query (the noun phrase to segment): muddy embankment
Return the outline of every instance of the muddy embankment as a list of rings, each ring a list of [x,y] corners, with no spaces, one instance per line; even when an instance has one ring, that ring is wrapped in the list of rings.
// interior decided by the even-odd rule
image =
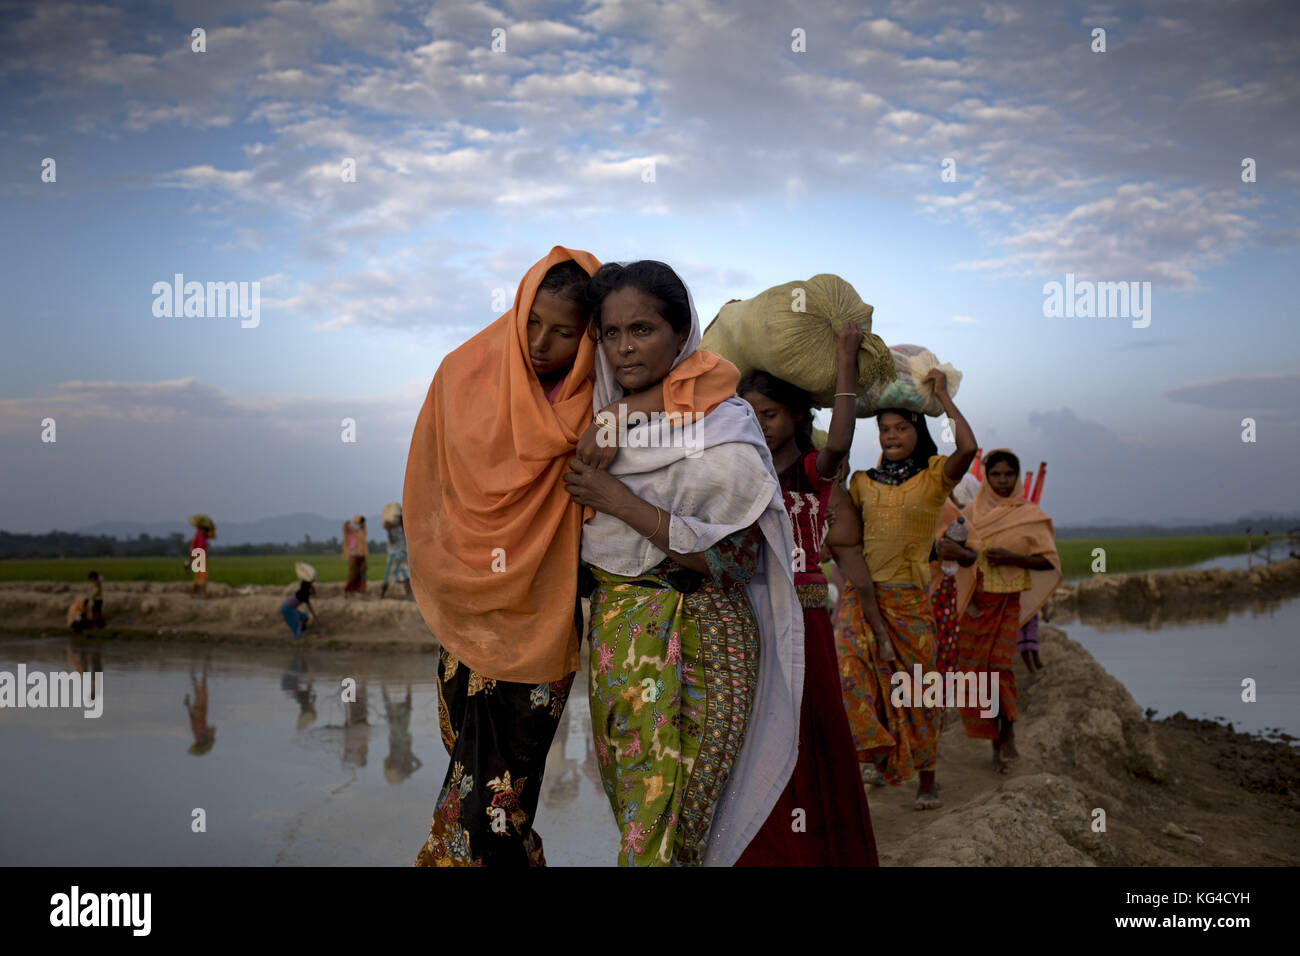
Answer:
[[[208,583],[206,599],[191,598],[188,582],[107,582],[104,587],[105,628],[86,632],[87,637],[113,639],[144,639],[280,646],[294,643],[291,633],[281,615],[280,604],[297,586],[248,586],[236,589],[224,584]],[[366,597],[344,597],[342,583],[320,584],[312,603],[324,628],[319,637],[312,629],[304,639],[309,645],[335,649],[363,648],[423,652],[434,652],[438,646],[414,602],[406,598],[403,588],[390,588],[388,599],[379,599],[377,587]],[[65,614],[75,595],[86,593],[85,585],[41,582],[0,582],[0,631],[31,636],[69,634]]]
[[[1180,713],[1161,721],[1148,721],[1124,687],[1061,629],[1045,624],[1039,631],[1045,669],[1031,680],[1017,661],[1020,694],[1016,736],[1020,757],[1007,776],[991,771],[991,743],[966,737],[954,710],[944,724],[937,768],[944,808],[920,814],[911,809],[914,787],[872,789],[870,799],[883,865],[1048,866],[1137,865],[1294,865],[1300,862],[1300,752],[1286,745],[1257,739],[1212,722],[1188,719]]]
[[[1098,574],[1079,582],[1060,586],[1046,604],[1044,618],[1060,625],[1077,620],[1090,625],[1131,624],[1147,627],[1193,620],[1224,620],[1232,612],[1248,609],[1266,609],[1278,601],[1300,593],[1300,559],[1286,558],[1246,570],[1194,569],[1123,574]]]

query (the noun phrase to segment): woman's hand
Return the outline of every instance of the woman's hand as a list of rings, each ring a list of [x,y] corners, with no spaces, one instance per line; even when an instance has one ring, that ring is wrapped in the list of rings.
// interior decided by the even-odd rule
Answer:
[[[569,469],[564,476],[566,490],[578,504],[593,507],[596,511],[608,514],[616,514],[621,507],[627,504],[628,490],[624,484],[606,471],[599,469],[581,461],[576,456],[570,460]]]
[[[946,374],[938,368],[934,368],[923,378],[922,383],[933,382],[936,395],[943,396],[947,396],[947,383]]]
[[[1023,560],[1023,556],[1015,552],[1004,548],[995,547],[989,549],[986,556],[989,566],[1011,566],[1022,565]]]
[[[946,536],[939,538],[937,549],[939,557],[941,561],[959,561],[964,558],[969,554],[969,550]]]
[[[857,355],[863,340],[863,330],[857,321],[851,321],[844,324],[836,333],[836,357],[839,368],[847,368],[853,372],[856,378]]]
[[[579,438],[574,454],[580,461],[597,469],[604,470],[611,464],[618,451],[616,433],[612,426],[603,428],[594,421]],[[601,421],[613,421],[612,413],[602,411],[601,415],[609,415]],[[605,445],[598,437],[603,431]]]

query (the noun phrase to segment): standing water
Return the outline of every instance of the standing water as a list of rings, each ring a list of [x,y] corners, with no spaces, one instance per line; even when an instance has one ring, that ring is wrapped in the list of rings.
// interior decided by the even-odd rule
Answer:
[[[0,638],[0,670],[16,673],[19,661],[32,671],[102,670],[102,717],[84,718],[82,709],[0,709],[0,747],[10,771],[0,776],[0,865],[410,865],[424,840],[448,761],[438,728],[435,655],[253,649],[244,647],[152,645],[54,639]],[[615,865],[618,833],[599,779],[591,733],[584,671],[579,673],[549,756],[536,825],[551,865]],[[356,679],[356,702],[343,702],[342,680]],[[207,832],[193,832],[200,809]]]

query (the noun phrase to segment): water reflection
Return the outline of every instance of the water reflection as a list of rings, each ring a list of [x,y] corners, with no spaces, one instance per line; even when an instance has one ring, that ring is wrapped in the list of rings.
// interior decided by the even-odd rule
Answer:
[[[412,690],[410,682],[406,684],[404,700],[390,699],[387,686],[381,682],[381,689],[385,710],[385,718],[389,728],[389,751],[384,763],[384,774],[387,781],[395,786],[409,777],[423,765],[412,749],[413,743],[410,727],[412,707]]]
[[[208,706],[207,661],[203,665],[201,678],[196,676],[191,668],[190,675],[193,702],[190,694],[186,694],[184,701],[189,716],[190,726],[194,739],[193,745],[188,749],[188,753],[197,756],[210,752],[215,744],[216,728],[208,725],[207,720]]]
[[[281,678],[280,687],[300,705],[295,728],[300,732],[309,727],[317,719],[316,706],[316,694],[309,673],[305,656],[301,653],[294,653],[288,667]]]

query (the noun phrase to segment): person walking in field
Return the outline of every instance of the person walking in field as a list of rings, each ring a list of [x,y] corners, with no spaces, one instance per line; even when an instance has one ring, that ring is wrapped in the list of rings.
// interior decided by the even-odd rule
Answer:
[[[395,580],[403,583],[408,598],[413,598],[408,563],[406,537],[402,522],[401,504],[391,503],[385,506],[382,523],[387,533],[388,557],[383,582],[381,586],[381,600],[385,597],[391,580]]]
[[[348,565],[348,577],[343,596],[347,597],[355,593],[366,594],[367,546],[365,519],[363,515],[357,514],[351,522],[343,522],[343,555]]]
[[[195,515],[190,517],[190,522],[196,529],[190,544],[190,567],[194,574],[191,597],[206,598],[206,586],[208,578],[208,550],[209,542],[216,537],[215,525],[207,515]]]

